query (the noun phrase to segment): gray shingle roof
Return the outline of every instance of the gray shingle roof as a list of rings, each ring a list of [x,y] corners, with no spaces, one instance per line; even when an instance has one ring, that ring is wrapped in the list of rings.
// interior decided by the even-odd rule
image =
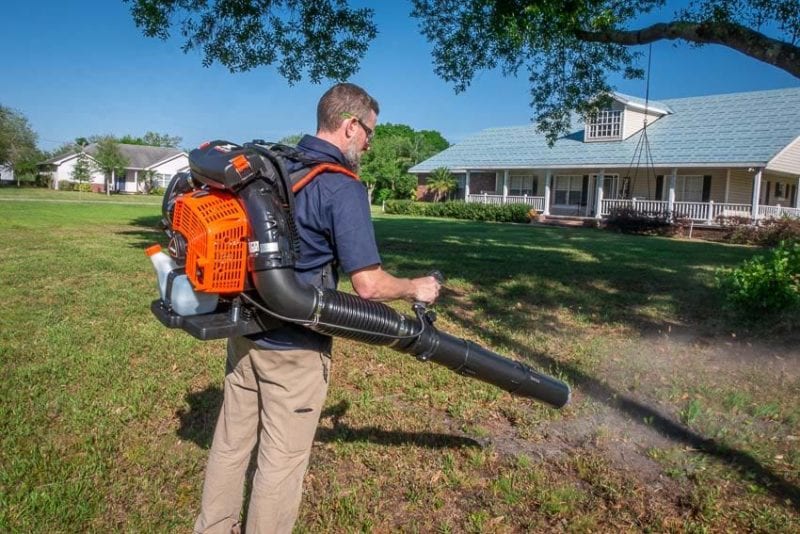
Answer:
[[[784,89],[664,100],[658,103],[674,112],[662,117],[648,126],[648,138],[655,165],[728,164],[764,164],[800,135],[800,87]],[[588,166],[597,167],[628,167],[631,162],[642,132],[630,136],[627,140],[584,143],[582,128],[560,138],[552,148],[547,146],[544,135],[536,131],[536,125],[485,129],[412,168],[411,173],[426,173],[438,167],[447,167],[452,170]]]
[[[182,153],[182,149],[167,147],[159,147],[125,144],[118,144],[119,151],[128,161],[127,169],[146,169],[156,164],[171,158]],[[51,164],[56,163],[78,152],[70,154],[63,154],[45,161],[44,164]],[[92,156],[97,155],[97,144],[93,143],[86,147],[85,152]]]

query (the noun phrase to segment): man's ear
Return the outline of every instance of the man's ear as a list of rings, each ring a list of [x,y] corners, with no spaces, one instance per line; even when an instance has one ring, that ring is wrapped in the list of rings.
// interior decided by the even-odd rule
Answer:
[[[343,120],[344,124],[343,123],[345,137],[348,139],[356,135],[356,122],[348,118]]]

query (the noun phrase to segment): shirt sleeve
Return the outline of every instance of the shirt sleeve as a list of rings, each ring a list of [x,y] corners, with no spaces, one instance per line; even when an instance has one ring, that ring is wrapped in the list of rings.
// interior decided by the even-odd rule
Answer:
[[[360,269],[382,263],[377,247],[371,216],[367,191],[361,183],[354,180],[349,180],[338,187],[331,197],[333,239],[337,257],[342,269],[349,274]]]

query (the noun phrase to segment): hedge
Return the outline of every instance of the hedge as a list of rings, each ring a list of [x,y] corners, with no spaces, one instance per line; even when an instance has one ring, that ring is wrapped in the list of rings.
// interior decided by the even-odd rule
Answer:
[[[475,203],[468,203],[460,201],[438,203],[422,202],[407,200],[388,200],[385,205],[386,213],[403,215],[437,217],[444,217],[482,221],[527,223],[530,219],[531,206],[524,204],[515,204],[495,205]]]

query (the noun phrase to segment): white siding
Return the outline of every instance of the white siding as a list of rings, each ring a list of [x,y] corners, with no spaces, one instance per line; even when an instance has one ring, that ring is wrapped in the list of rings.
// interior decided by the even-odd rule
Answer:
[[[730,177],[729,200],[730,203],[751,204],[752,200],[752,193],[753,183],[755,172],[750,172],[746,169],[731,169]]]
[[[118,176],[117,179],[119,189],[115,183],[113,189],[128,193],[138,193],[143,192],[143,184],[146,173],[144,170],[138,170],[138,178],[137,175],[137,170],[130,169],[126,169],[124,185]],[[188,156],[184,153],[179,155],[156,166],[151,169],[156,175],[164,175],[170,178],[179,171],[184,170],[188,167]]]
[[[800,176],[800,136],[791,143],[767,164],[767,169],[782,172],[789,173]]]
[[[188,160],[188,156],[185,154],[181,154],[170,160],[165,162],[158,166],[153,168],[152,170],[159,174],[167,174],[171,176],[182,170],[186,169],[189,165]]]
[[[627,108],[623,114],[623,123],[622,138],[626,139],[632,135],[642,130],[645,112]],[[654,123],[661,116],[651,112],[647,112],[648,122],[648,126]]]
[[[14,174],[13,169],[9,166],[0,166],[0,182],[12,182],[14,179]]]
[[[58,190],[60,181],[75,182],[72,176],[73,171],[77,162],[77,154],[72,157],[62,162],[53,173],[53,187]],[[91,175],[91,183],[100,184],[104,184],[104,177],[102,173],[92,168]],[[91,157],[89,161],[93,161]]]

